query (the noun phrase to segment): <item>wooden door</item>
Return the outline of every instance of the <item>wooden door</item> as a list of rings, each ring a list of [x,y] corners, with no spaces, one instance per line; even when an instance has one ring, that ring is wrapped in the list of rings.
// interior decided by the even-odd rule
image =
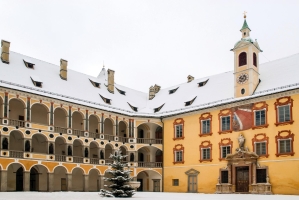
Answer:
[[[67,189],[66,178],[61,178],[61,191],[67,191]]]
[[[160,180],[153,180],[153,192],[160,192]]]
[[[237,167],[236,170],[236,192],[249,192],[249,167]]]
[[[188,178],[188,192],[192,193],[196,193],[197,191],[197,175],[189,175]]]

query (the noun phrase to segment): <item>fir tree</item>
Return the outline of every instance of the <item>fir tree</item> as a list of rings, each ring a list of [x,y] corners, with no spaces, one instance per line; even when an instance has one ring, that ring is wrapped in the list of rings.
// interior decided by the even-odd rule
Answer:
[[[114,159],[113,160],[113,163],[108,165],[112,166],[110,167],[112,168],[106,171],[111,175],[112,175],[112,178],[104,177],[104,180],[110,182],[111,184],[107,186],[108,185],[103,186],[107,187],[111,189],[111,191],[102,189],[100,190],[100,194],[101,196],[110,197],[131,197],[134,195],[134,191],[135,191],[128,183],[133,179],[129,176],[132,171],[127,169],[125,171],[125,167],[129,167],[127,163],[122,163],[123,159],[128,156],[122,156],[121,152],[119,149],[117,152],[116,150],[116,155],[110,154],[110,158]]]

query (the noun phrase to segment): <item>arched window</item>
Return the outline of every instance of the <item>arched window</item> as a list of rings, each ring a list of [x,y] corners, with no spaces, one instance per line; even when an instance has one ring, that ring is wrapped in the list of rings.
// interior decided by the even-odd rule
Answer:
[[[25,143],[25,152],[30,152],[30,141],[27,140]]]
[[[243,53],[239,54],[239,66],[242,66],[247,64],[247,56],[246,52],[241,52]]]
[[[88,148],[85,148],[85,157],[87,158],[89,153],[88,150]]]
[[[256,53],[253,53],[253,65],[257,67],[257,58]]]
[[[103,151],[100,151],[100,159],[104,159],[104,155]]]
[[[70,146],[68,146],[68,156],[72,156],[72,147]]]
[[[7,151],[8,147],[8,139],[6,138],[4,138],[2,142],[2,149],[6,149]]]
[[[54,154],[54,147],[52,143],[50,143],[49,148],[49,154]]]
[[[134,153],[131,153],[130,156],[130,162],[134,162]]]

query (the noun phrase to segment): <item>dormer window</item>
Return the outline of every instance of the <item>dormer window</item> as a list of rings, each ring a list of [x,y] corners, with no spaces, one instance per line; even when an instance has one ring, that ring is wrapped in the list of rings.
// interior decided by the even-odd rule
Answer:
[[[159,107],[154,109],[154,111],[155,113],[160,111],[162,107],[163,107],[165,103]]]
[[[126,92],[119,89],[115,87],[120,94],[125,95]]]
[[[37,76],[32,76],[30,77],[33,83],[36,87],[42,87],[42,83],[43,83],[41,79]]]
[[[189,106],[193,103],[196,98],[195,96],[191,101],[189,101],[185,102],[185,106]]]
[[[110,104],[111,104],[111,99],[106,98],[101,95],[100,96],[103,100],[105,103]]]
[[[198,87],[202,87],[207,83],[209,79],[205,80],[207,81],[200,82],[198,83]]]
[[[169,94],[172,94],[176,92],[179,87],[176,88],[171,90],[169,90]],[[163,103],[163,105],[164,105],[164,104]]]
[[[127,102],[129,106],[130,106],[133,111],[138,112],[138,108],[131,105],[131,104]]]
[[[23,58],[24,63],[27,68],[34,69],[34,65],[36,65],[32,63],[34,62],[28,60],[24,60]]]
[[[92,80],[90,79],[89,79],[93,86],[99,88],[100,88],[100,83]]]

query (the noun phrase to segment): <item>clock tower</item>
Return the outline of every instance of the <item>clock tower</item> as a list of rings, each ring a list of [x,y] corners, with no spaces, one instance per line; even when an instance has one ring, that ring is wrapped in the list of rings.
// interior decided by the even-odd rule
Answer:
[[[230,50],[234,52],[234,96],[235,98],[248,96],[253,94],[257,87],[260,81],[259,76],[259,53],[262,52],[257,42],[257,40],[253,41],[250,37],[250,33],[251,31],[247,23],[245,12],[244,15],[244,22],[242,27],[240,31],[242,35],[241,40],[235,44],[233,49]]]

